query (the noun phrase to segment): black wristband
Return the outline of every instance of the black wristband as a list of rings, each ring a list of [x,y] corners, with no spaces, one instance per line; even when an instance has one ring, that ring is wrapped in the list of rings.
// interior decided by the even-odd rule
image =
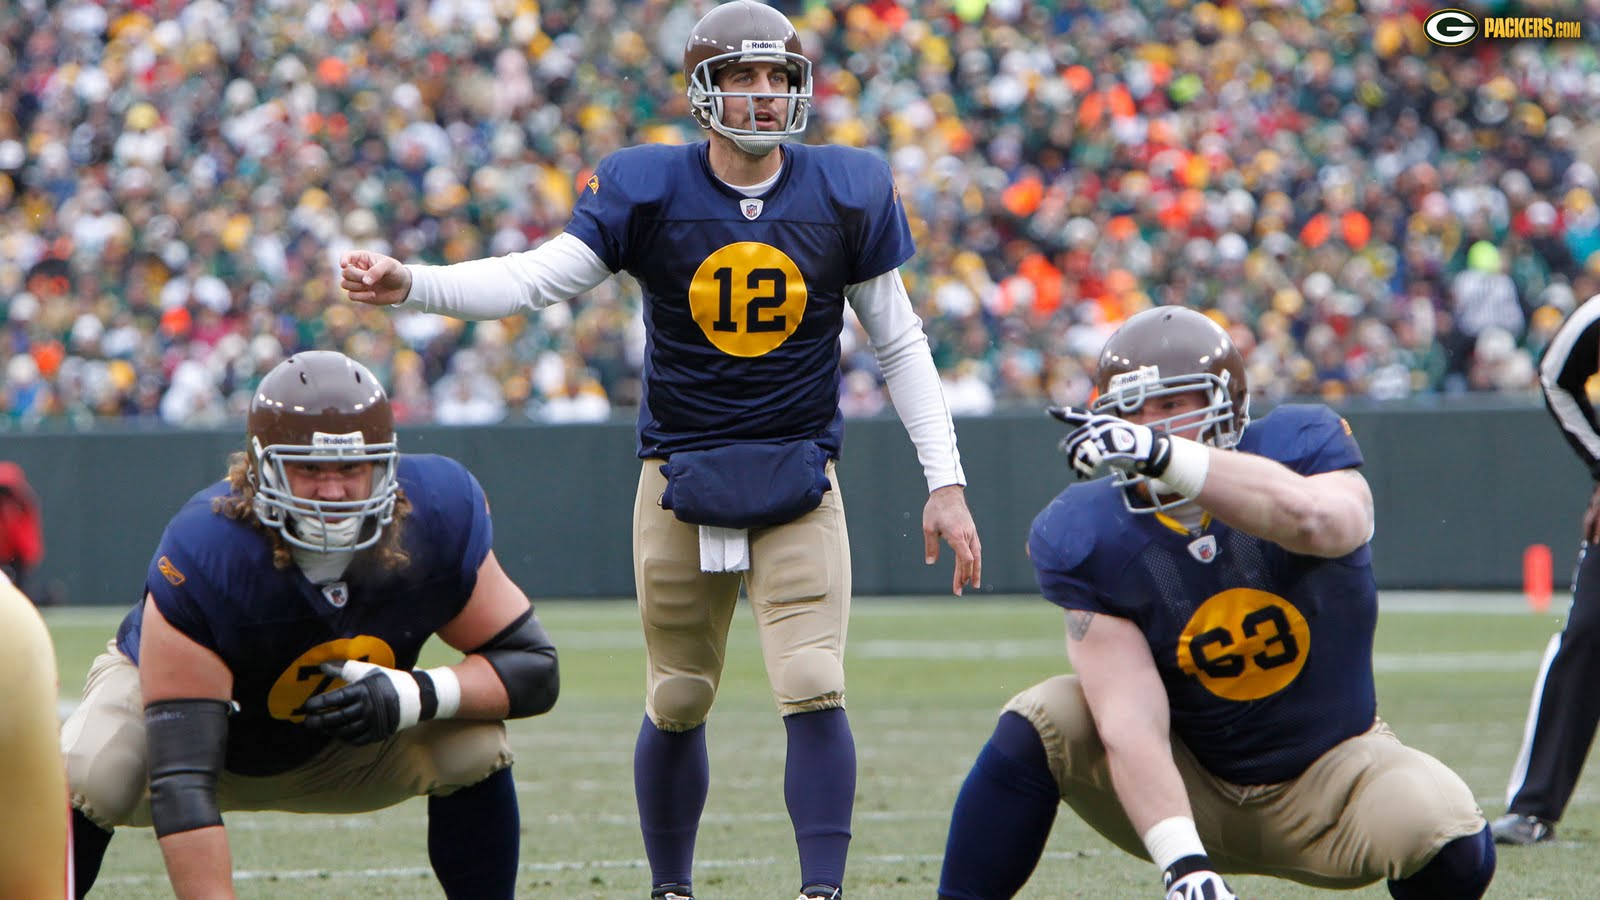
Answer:
[[[432,677],[425,670],[412,670],[410,673],[418,683],[420,707],[418,721],[428,721],[434,718],[438,709],[438,699],[436,690]]]
[[[1211,861],[1206,854],[1193,854],[1179,858],[1167,867],[1163,874],[1164,889],[1169,889],[1178,880],[1196,871],[1214,871]]]

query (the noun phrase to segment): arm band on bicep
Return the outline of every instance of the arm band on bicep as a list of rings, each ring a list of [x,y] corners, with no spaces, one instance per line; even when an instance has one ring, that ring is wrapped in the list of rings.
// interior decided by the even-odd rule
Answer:
[[[226,701],[210,699],[179,699],[151,703],[145,709],[152,821],[157,837],[223,824],[216,798],[216,782],[224,766],[230,706]]]
[[[559,692],[559,677],[556,649],[537,618],[530,609],[475,652],[491,664],[505,687],[509,703],[507,718],[521,718],[545,713],[554,706]]]

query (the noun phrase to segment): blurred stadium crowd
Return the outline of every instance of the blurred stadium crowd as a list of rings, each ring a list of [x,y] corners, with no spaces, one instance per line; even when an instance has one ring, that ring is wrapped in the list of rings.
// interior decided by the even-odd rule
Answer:
[[[920,249],[905,271],[957,415],[1087,397],[1095,352],[1119,320],[1151,303],[1182,302],[1218,316],[1247,354],[1257,395],[1396,398],[1420,393],[1534,391],[1537,353],[1574,302],[1600,292],[1600,2],[1499,5],[1485,12],[1583,19],[1583,41],[1479,40],[1456,50],[1430,45],[1420,23],[1433,6],[1394,0],[1243,0],[1221,4],[1152,0],[793,0],[784,4],[818,66],[811,139],[877,148],[891,161]],[[286,353],[335,348],[368,362],[388,384],[403,422],[590,421],[637,402],[643,338],[637,286],[625,277],[531,319],[476,324],[346,303],[333,278],[337,255],[358,246],[435,264],[527,249],[564,227],[577,187],[604,153],[635,142],[698,140],[677,71],[687,30],[711,0],[379,0],[11,1],[0,36],[0,427],[88,427],[99,417],[205,427],[239,416],[254,382]],[[865,337],[853,323],[845,334],[843,405],[850,416],[876,414],[886,402]]]

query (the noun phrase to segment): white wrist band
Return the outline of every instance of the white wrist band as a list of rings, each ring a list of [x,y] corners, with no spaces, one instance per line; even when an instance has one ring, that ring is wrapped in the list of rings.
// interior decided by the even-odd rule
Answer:
[[[1194,822],[1190,817],[1175,816],[1160,821],[1146,831],[1141,839],[1158,869],[1163,872],[1176,861],[1186,856],[1206,854]]]
[[[1209,470],[1209,447],[1185,438],[1170,436],[1170,458],[1166,468],[1158,478],[1162,483],[1187,499],[1195,499],[1201,492]]]
[[[439,667],[425,670],[433,682],[437,703],[437,707],[434,715],[434,719],[446,719],[454,717],[459,710],[461,697],[461,687],[456,673],[450,667]]]

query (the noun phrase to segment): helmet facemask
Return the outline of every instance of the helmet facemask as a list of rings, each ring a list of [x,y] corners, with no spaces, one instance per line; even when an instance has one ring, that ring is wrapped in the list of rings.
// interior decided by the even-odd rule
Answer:
[[[345,434],[313,433],[311,444],[272,444],[263,446],[257,437],[251,439],[251,475],[255,492],[253,507],[257,518],[264,526],[276,530],[291,547],[317,552],[355,552],[375,545],[393,520],[398,488],[396,477],[397,447],[395,441],[367,444],[360,430]],[[371,493],[362,500],[332,501],[298,497],[291,491],[286,465],[298,463],[322,464],[335,463],[373,462]]]
[[[1220,449],[1234,449],[1249,421],[1247,393],[1241,397],[1242,408],[1236,409],[1230,371],[1186,373],[1163,378],[1153,365],[1113,375],[1106,390],[1090,404],[1093,412],[1127,418],[1152,400],[1184,393],[1204,392],[1205,403],[1198,408],[1159,420],[1148,420],[1142,423],[1153,429],[1187,437]],[[1144,514],[1167,511],[1190,502],[1155,478],[1119,470],[1114,473],[1113,484],[1122,488],[1132,488],[1145,483],[1146,491],[1124,490],[1124,503],[1131,512]]]
[[[785,140],[803,133],[806,128],[813,91],[811,61],[801,54],[787,51],[781,40],[745,40],[740,50],[712,56],[699,62],[689,73],[687,94],[696,120],[732,141],[742,150],[754,156],[765,156]],[[789,89],[785,92],[749,92],[718,88],[716,81],[717,72],[728,65],[755,62],[777,63],[783,65],[789,76]],[[760,130],[756,121],[756,100],[766,98],[788,101],[783,129]],[[725,100],[730,97],[744,97],[747,106],[746,119],[742,126],[725,122]]]

